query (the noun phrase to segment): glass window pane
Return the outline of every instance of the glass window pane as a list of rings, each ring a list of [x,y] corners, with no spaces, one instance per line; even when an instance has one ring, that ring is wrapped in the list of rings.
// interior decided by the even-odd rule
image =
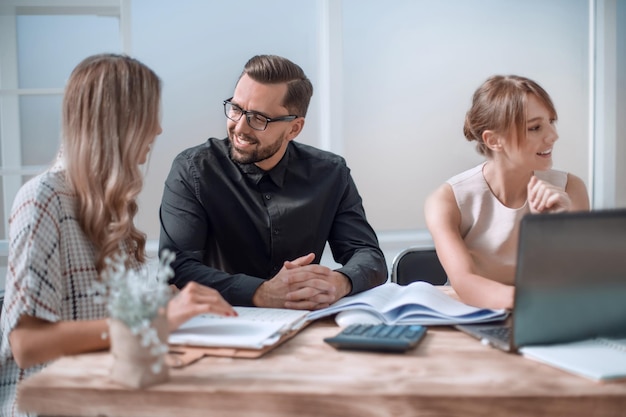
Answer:
[[[54,160],[60,144],[61,118],[61,110],[62,96],[49,95],[51,96],[24,96],[20,97],[20,119],[21,141],[22,165],[48,165]]]
[[[17,16],[17,36],[19,88],[62,88],[75,65],[89,55],[104,52],[121,53],[121,45],[119,33],[119,18],[115,17],[84,16],[80,15],[72,16],[51,15],[47,16],[29,15]]]

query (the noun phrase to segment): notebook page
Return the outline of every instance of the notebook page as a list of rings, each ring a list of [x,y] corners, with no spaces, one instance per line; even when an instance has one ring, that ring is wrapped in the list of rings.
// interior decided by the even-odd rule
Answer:
[[[244,348],[259,349],[274,343],[287,331],[298,329],[305,324],[308,311],[249,307],[233,307],[238,312],[238,317],[227,317],[211,314],[205,314],[199,315],[187,321],[176,330],[171,333],[168,340],[170,344],[198,346]]]
[[[601,338],[569,343],[544,346],[527,346],[519,349],[524,356],[578,375],[584,376],[596,380],[612,380],[626,378],[626,339],[613,339]]]

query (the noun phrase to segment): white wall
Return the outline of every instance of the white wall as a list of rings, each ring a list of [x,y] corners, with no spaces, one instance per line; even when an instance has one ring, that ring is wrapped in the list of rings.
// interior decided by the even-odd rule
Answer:
[[[196,0],[173,1],[169,0],[132,0],[132,51],[135,56],[154,69],[163,80],[163,133],[158,139],[154,147],[145,184],[146,188],[140,199],[142,214],[137,223],[140,228],[146,231],[150,239],[159,239],[158,211],[164,182],[176,154],[188,147],[198,145],[210,137],[226,137],[226,119],[223,112],[223,100],[231,97],[234,87],[246,61],[255,54],[276,54],[288,57],[303,67],[315,85],[317,79],[316,66],[316,1],[273,0],[262,4],[255,1],[219,2]],[[303,133],[299,140],[317,146],[319,114],[312,108]]]
[[[163,80],[163,133],[156,143],[140,200],[139,227],[147,232],[153,249],[159,232],[158,211],[165,178],[175,154],[212,136],[225,137],[225,123],[221,101],[230,96],[245,61],[256,53],[283,54],[302,66],[313,82],[316,89],[304,131],[298,139],[309,144],[334,150],[346,157],[365,202],[365,208],[389,259],[406,246],[428,242],[429,236],[425,233],[422,207],[425,197],[448,177],[479,162],[481,158],[462,136],[462,123],[472,93],[489,74],[514,73],[534,78],[550,92],[559,112],[559,140],[554,152],[555,167],[576,173],[590,185],[590,146],[589,138],[590,86],[589,35],[590,4],[617,4],[617,104],[616,170],[607,174],[615,180],[615,205],[626,207],[626,117],[626,60],[626,2],[615,0],[281,0],[223,2],[214,0],[122,0],[120,4],[130,4],[130,20],[121,27],[130,29],[130,52],[153,68]],[[58,59],[36,65],[41,69],[79,59],[76,55],[101,43],[68,34]],[[4,273],[0,273],[0,289],[3,285]],[[50,141],[58,140],[52,132]],[[40,25],[28,30],[39,31]]]
[[[463,119],[472,94],[482,81],[494,73],[514,73],[534,78],[551,93],[560,115],[559,128],[561,139],[555,150],[555,166],[588,179],[588,8],[586,0],[471,1],[461,0],[343,0],[337,42],[341,42],[342,60],[330,64],[339,74],[341,92],[331,92],[339,100],[331,103],[342,117],[342,129],[332,139],[331,149],[340,149],[351,167],[370,220],[378,232],[416,230],[424,227],[422,204],[428,193],[450,176],[479,162],[481,158],[462,136]],[[141,200],[142,216],[137,223],[153,238],[158,238],[158,210],[163,183],[175,155],[184,148],[198,144],[210,136],[225,137],[225,121],[220,102],[230,96],[245,61],[254,54],[273,53],[286,56],[302,66],[316,87],[305,129],[298,140],[318,146],[322,145],[320,122],[320,40],[318,24],[321,1],[266,0],[261,8],[257,1],[243,0],[235,3],[198,1],[132,0],[132,53],[155,69],[164,81],[163,132],[155,147]]]
[[[361,187],[372,221],[378,230],[424,228],[423,203],[426,195],[451,176],[483,160],[462,134],[464,118],[474,90],[492,74],[518,74],[536,79],[552,95],[560,117],[558,125],[561,138],[554,151],[555,167],[573,172],[586,179],[588,171],[587,150],[588,75],[587,18],[587,1],[555,0],[504,1],[500,0],[393,1],[389,2],[349,0],[344,2],[345,154]]]

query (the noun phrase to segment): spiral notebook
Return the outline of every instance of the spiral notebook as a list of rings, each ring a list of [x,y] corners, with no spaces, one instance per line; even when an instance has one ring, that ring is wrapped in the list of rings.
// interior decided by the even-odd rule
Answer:
[[[599,381],[612,381],[626,378],[626,339],[595,338],[588,340],[563,344],[543,346],[530,346],[519,348],[520,353],[526,357],[584,377]]]

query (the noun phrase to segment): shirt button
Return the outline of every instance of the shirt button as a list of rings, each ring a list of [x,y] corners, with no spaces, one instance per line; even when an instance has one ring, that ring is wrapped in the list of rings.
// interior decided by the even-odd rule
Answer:
[[[271,195],[269,194],[265,194],[265,198],[266,200],[270,200],[271,199]]]
[[[278,235],[279,233],[278,229],[274,229],[273,232],[274,235]]]

